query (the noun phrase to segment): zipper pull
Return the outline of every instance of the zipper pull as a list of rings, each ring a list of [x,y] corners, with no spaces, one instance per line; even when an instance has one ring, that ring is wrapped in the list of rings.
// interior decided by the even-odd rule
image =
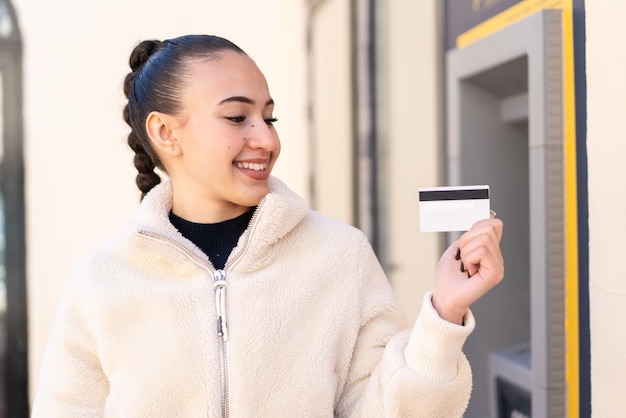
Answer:
[[[217,333],[225,342],[228,341],[228,331],[226,313],[226,290],[227,288],[226,275],[225,270],[219,269],[214,272],[214,281],[215,299],[217,322]]]

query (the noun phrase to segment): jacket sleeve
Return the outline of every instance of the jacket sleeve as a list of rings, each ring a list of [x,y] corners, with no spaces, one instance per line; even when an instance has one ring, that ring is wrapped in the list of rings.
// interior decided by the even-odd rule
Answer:
[[[431,292],[425,295],[420,313],[412,329],[407,329],[404,316],[393,294],[391,287],[368,243],[364,248],[363,256],[360,260],[362,279],[362,321],[356,343],[349,373],[336,411],[339,417],[403,417],[448,418],[461,417],[467,407],[471,393],[472,379],[470,365],[461,350],[466,339],[474,327],[474,318],[469,310],[465,317],[464,326],[453,324],[440,318],[431,303]]]
[[[89,305],[81,291],[81,281],[74,276],[62,297],[46,347],[40,371],[37,390],[32,409],[32,417],[104,417],[105,403],[109,388],[108,381],[101,367],[94,337],[91,332],[86,309]]]

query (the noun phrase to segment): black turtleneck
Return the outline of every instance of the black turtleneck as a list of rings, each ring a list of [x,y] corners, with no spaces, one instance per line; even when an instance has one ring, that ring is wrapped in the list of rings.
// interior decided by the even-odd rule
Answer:
[[[217,223],[211,223],[207,224],[190,222],[170,212],[169,219],[173,226],[186,238],[192,242],[207,255],[216,269],[220,269],[224,268],[227,258],[237,244],[239,238],[247,228],[254,212],[255,206],[247,212],[236,218]]]

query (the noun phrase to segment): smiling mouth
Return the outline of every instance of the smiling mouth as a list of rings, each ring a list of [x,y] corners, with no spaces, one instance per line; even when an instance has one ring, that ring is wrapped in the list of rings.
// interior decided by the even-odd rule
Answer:
[[[251,170],[256,171],[262,171],[267,170],[268,166],[268,162],[262,163],[253,163],[243,162],[239,162],[234,165],[238,168]]]

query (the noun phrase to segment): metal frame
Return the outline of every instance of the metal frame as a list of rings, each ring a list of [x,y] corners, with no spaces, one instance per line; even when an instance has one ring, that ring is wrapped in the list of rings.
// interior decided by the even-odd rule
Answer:
[[[25,210],[24,193],[23,122],[22,42],[15,10],[9,0],[2,0],[13,24],[13,30],[8,36],[0,38],[0,69],[2,76],[3,106],[2,105],[4,127],[2,135],[3,158],[0,167],[0,187],[4,202],[5,259],[7,302],[6,323],[7,327],[5,368],[4,372],[6,417],[24,417],[29,415],[28,386],[28,364],[27,359],[28,343],[26,281]]]

